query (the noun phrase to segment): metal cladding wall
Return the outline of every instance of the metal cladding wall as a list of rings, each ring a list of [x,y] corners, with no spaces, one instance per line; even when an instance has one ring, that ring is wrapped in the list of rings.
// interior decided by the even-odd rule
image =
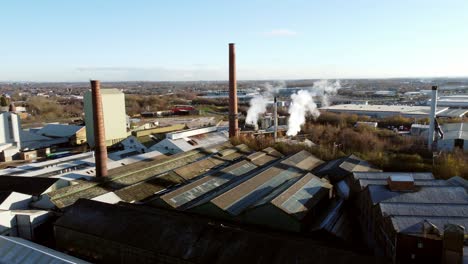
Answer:
[[[92,97],[93,113],[93,122],[95,130],[94,131],[95,151],[96,177],[103,177],[107,176],[107,150],[105,140],[105,134],[104,123],[102,102],[102,98],[100,88],[100,82],[96,80],[91,80]]]
[[[238,107],[237,90],[236,73],[235,50],[235,44],[230,42],[229,47],[229,137],[233,137],[237,136],[239,131],[238,124]]]

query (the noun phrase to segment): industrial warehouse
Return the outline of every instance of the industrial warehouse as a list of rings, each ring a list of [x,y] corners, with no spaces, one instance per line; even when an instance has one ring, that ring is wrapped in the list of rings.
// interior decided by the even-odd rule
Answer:
[[[234,142],[240,135],[237,89],[235,44],[229,45],[229,102],[226,126],[209,124],[190,127],[185,124],[150,127],[129,132],[125,126],[124,94],[115,89],[102,89],[99,81],[91,80],[91,90],[84,96],[86,127],[52,124],[31,133],[36,136],[51,137],[72,145],[88,144],[94,150],[0,170],[0,263],[20,263],[24,257],[21,252],[29,252],[31,262],[82,263],[378,263],[466,263],[468,251],[468,181],[456,175],[437,180],[431,172],[406,172],[386,170],[361,158],[359,154],[341,155],[336,159],[319,159],[312,150],[313,142],[301,140],[300,136],[280,135],[277,97],[273,99],[273,112],[268,118],[265,135],[258,131],[242,131],[245,137],[261,140],[270,137],[275,142],[298,142],[301,148],[283,149],[281,144],[258,148]],[[466,111],[437,106],[437,85],[430,91],[434,99],[429,106],[342,105],[322,107],[322,111],[345,111],[378,117],[396,115],[414,118],[431,116],[429,125],[413,126],[425,130],[428,149],[466,149],[466,123],[443,124],[441,136],[436,135],[438,124],[435,117],[464,115]],[[21,144],[20,130],[13,129],[6,149],[19,149]],[[377,124],[361,121],[360,125],[376,130]],[[16,120],[14,112],[7,112],[4,120]],[[179,105],[180,112],[190,110]]]

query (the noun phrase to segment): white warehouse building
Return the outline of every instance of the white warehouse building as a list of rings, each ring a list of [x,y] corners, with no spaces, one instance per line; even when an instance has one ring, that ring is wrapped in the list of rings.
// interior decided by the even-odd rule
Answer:
[[[430,107],[428,106],[420,106],[398,105],[374,105],[366,104],[368,105],[360,104],[342,104],[340,105],[336,105],[325,107],[320,108],[320,111],[324,111],[338,113],[344,113],[351,114],[364,115],[377,118],[382,118],[392,116],[402,116],[412,118],[422,118],[429,117]],[[448,110],[448,107],[437,107],[436,114],[438,115]]]
[[[128,136],[126,124],[127,124],[125,105],[125,98],[123,93],[117,89],[101,89],[105,133],[106,145],[109,146],[113,145],[123,140]],[[94,145],[94,131],[93,112],[91,91],[87,91],[84,95],[84,102],[85,118],[87,142],[92,148]]]
[[[456,148],[462,149],[466,152],[468,152],[468,123],[451,123],[449,124],[445,124],[441,127],[444,134],[443,139],[439,139],[437,143],[439,150],[448,151],[452,151]]]

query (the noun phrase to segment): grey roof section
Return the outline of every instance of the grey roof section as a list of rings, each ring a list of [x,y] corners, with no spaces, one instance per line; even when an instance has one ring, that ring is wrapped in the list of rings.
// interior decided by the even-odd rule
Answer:
[[[29,264],[27,263],[36,264],[70,264],[74,263],[79,264],[86,264],[87,262],[79,259],[37,244],[21,238],[13,237],[0,236],[0,263],[17,264]]]
[[[86,127],[82,126],[70,125],[60,124],[48,124],[42,128],[38,131],[36,133],[44,136],[53,137],[70,137],[74,135],[80,130]]]
[[[371,180],[382,179],[386,180],[388,177],[393,176],[409,176],[413,178],[415,180],[434,180],[434,177],[432,173],[428,172],[355,172],[354,171],[353,176],[355,180],[366,179]]]
[[[236,177],[243,175],[258,167],[253,164],[246,161],[242,161],[223,169],[219,172],[212,175],[208,175],[198,180],[188,184],[173,191],[167,193],[160,198],[166,200],[167,198],[168,203],[175,207],[179,207],[217,188],[226,184]],[[179,191],[184,190],[183,193]],[[180,194],[173,195],[177,193]]]
[[[397,232],[412,234],[421,234],[423,228],[423,224],[425,220],[435,225],[442,234],[446,224],[453,224],[460,225],[465,227],[465,236],[468,235],[468,217],[447,217],[443,216],[439,217],[431,216],[433,217],[424,217],[424,218],[413,216],[396,216],[391,218],[392,224]]]
[[[409,203],[401,203],[381,202],[379,206],[383,216],[406,216],[429,217],[433,216],[442,217],[468,217],[468,204],[431,204]]]
[[[450,108],[446,110],[438,114],[437,113],[437,117],[461,117],[465,116],[468,112],[468,109],[462,109]]]
[[[358,181],[358,185],[361,190],[365,189],[369,185],[387,185],[387,179],[390,177],[410,177],[413,179],[416,186],[449,186],[450,184],[443,180],[435,180],[433,175],[429,172],[415,172],[417,173],[409,172],[354,172],[353,175],[354,180]]]
[[[466,191],[463,187],[449,186],[431,186],[419,187],[419,190],[411,192],[398,192],[390,191],[387,186],[377,185],[369,185],[368,188],[373,205],[383,202],[408,203],[435,204],[464,204],[468,206],[468,196]]]
[[[314,207],[320,200],[330,198],[329,195],[332,185],[328,183],[325,179],[321,179],[312,174],[309,173],[298,180],[290,187],[285,190],[272,200],[272,203],[287,213],[292,215],[298,219],[302,219],[306,215],[308,210]]]
[[[347,176],[354,172],[381,172],[381,170],[366,161],[361,159],[354,155],[349,155],[349,156],[330,161],[319,167],[312,172],[318,176],[327,176],[333,184],[343,179]]]
[[[460,139],[468,140],[468,122],[466,123],[454,123],[444,124],[442,127],[443,133],[444,131],[444,136],[443,140],[447,140]]]
[[[232,200],[231,199],[232,203],[228,202],[226,205],[220,204],[224,209],[232,215],[238,215],[245,209],[260,199],[285,182],[289,180],[302,174],[297,169],[293,168],[289,168],[274,173],[273,177],[268,179],[259,185],[253,188],[243,188],[251,183],[248,181],[244,182],[240,188],[235,188],[227,192],[225,195],[228,195],[232,192],[241,192],[241,198]]]
[[[468,180],[464,179],[459,176],[454,176],[447,180],[446,181],[451,184],[451,185],[464,187],[468,194]]]
[[[452,186],[447,181],[443,180],[415,180],[414,183],[417,186]],[[361,190],[365,189],[368,185],[386,185],[388,184],[387,180],[379,179],[361,179],[363,180],[359,180],[359,182]]]

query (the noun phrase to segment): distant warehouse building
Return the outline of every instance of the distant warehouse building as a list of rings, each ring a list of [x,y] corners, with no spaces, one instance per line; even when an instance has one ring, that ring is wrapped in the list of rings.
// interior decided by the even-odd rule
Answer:
[[[439,139],[437,143],[440,150],[448,151],[452,151],[457,148],[464,150],[466,153],[468,150],[468,123],[454,123],[450,124],[446,124],[442,126],[442,128],[444,135],[443,139]]]
[[[336,113],[342,113],[351,114],[364,115],[377,118],[382,118],[392,116],[402,116],[410,118],[424,118],[429,116],[430,108],[429,106],[419,106],[397,105],[374,105],[352,104],[342,104],[340,105],[336,105],[325,107],[320,108],[321,111],[324,111]],[[438,107],[435,114],[439,115],[448,110],[448,107]]]
[[[437,100],[438,107],[439,106],[449,107],[462,108],[468,108],[468,95],[453,95],[451,96],[440,96]],[[427,105],[430,105],[431,101],[431,99],[427,100]]]
[[[109,146],[113,145],[125,139],[128,135],[126,125],[125,99],[123,93],[116,89],[101,89],[105,133],[106,145]],[[84,102],[85,118],[87,142],[92,148],[94,145],[94,132],[93,113],[91,92],[87,91],[84,95]]]

